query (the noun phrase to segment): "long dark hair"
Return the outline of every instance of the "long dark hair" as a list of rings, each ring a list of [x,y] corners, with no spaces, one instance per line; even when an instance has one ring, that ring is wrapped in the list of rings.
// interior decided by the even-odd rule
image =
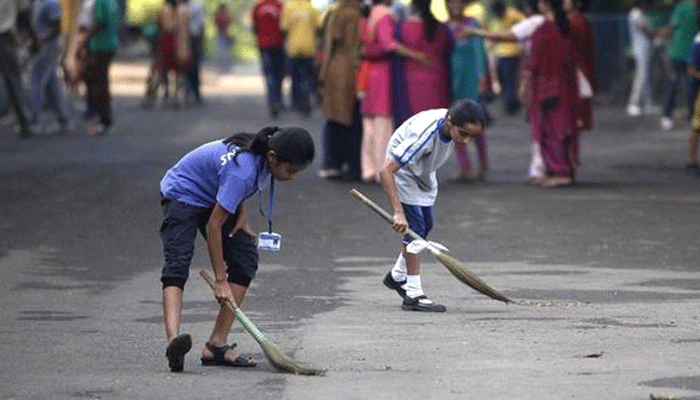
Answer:
[[[256,134],[242,133],[235,134],[224,140],[225,144],[238,146],[243,152],[250,152],[256,155],[262,156],[266,155],[268,151],[273,150],[275,153],[278,161],[288,163],[295,166],[304,166],[308,164],[313,160],[315,153],[314,143],[309,132],[302,128],[296,127],[283,128],[273,127],[265,127]]]
[[[430,9],[430,0],[412,0],[412,4],[415,10],[419,13],[422,20],[424,24],[424,36],[427,41],[432,42],[436,35],[438,25],[438,21],[435,17]]]
[[[555,15],[555,22],[559,29],[562,36],[569,36],[570,30],[568,19],[564,10],[563,9],[563,0],[543,0],[548,3],[553,10]]]

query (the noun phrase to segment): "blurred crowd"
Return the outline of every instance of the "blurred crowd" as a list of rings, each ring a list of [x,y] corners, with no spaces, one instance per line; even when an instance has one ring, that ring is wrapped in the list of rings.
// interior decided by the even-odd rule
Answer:
[[[436,18],[431,0],[335,0],[321,13],[307,0],[257,0],[250,13],[265,82],[269,114],[273,119],[290,110],[307,117],[319,106],[326,120],[323,130],[324,162],[319,174],[323,178],[377,182],[390,134],[412,115],[424,110],[447,107],[455,99],[471,99],[481,103],[488,115],[521,115],[529,125],[531,161],[527,174],[528,183],[549,188],[573,184],[579,164],[579,135],[593,127],[593,106],[597,88],[594,54],[594,32],[584,12],[584,0],[446,0],[443,22]],[[82,0],[76,31],[64,45],[60,32],[61,6],[58,0],[0,0],[0,88],[15,115],[21,137],[75,130],[76,117],[67,92],[85,93],[85,117],[90,135],[107,134],[113,125],[109,71],[120,41],[121,13],[115,0]],[[651,22],[652,0],[635,0],[628,17],[631,52],[635,67],[626,113],[633,117],[660,113],[660,128],[668,130],[682,119],[674,118],[679,105],[688,105],[683,115],[691,122],[687,170],[700,175],[697,152],[700,125],[700,38],[697,34],[699,0],[678,0],[667,25],[659,26]],[[200,76],[202,67],[205,11],[198,0],[164,0],[156,15],[153,33],[149,35],[152,57],[141,106],[152,108],[160,99],[167,107],[202,103]],[[486,180],[489,168],[487,135],[481,135],[471,149],[457,145],[457,182],[476,182]],[[222,2],[211,17],[217,33],[215,62],[223,73],[230,70],[233,40],[229,29],[235,20]],[[661,54],[665,86],[664,107],[655,106],[651,80],[654,54]],[[20,43],[29,43],[32,61],[28,88],[21,77]],[[282,82],[288,75],[292,84],[287,103]],[[502,112],[490,114],[498,99]]]
[[[530,124],[532,160],[528,176],[530,184],[547,187],[573,184],[579,161],[579,133],[592,127],[592,101],[596,88],[591,27],[576,0],[546,0],[509,3],[499,0],[490,3],[490,9],[479,0],[449,0],[446,4],[448,20],[442,23],[434,16],[429,0],[412,0],[408,5],[390,0],[376,0],[370,5],[357,0],[336,0],[323,15],[318,16],[307,0],[291,0],[283,5],[276,0],[263,0],[255,7],[276,12],[266,14],[266,26],[275,26],[283,40],[274,42],[278,52],[287,54],[294,66],[304,59],[304,66],[292,68],[293,107],[305,114],[312,94],[314,73],[311,63],[316,59],[318,91],[326,121],[324,129],[324,165],[319,175],[325,178],[378,182],[390,134],[410,116],[424,110],[445,108],[456,99],[477,100],[485,109],[497,97],[501,97],[504,115],[522,113]],[[462,182],[484,181],[489,171],[486,134],[474,141],[478,166],[470,161],[470,149],[457,145],[458,174],[453,179]],[[263,62],[268,88],[270,111],[273,118],[281,107],[279,94],[282,70],[272,71],[274,63]],[[257,29],[260,48],[268,48],[267,29]],[[320,45],[315,49],[315,30],[321,31]],[[272,14],[280,16],[275,24]],[[263,20],[255,12],[254,20]]]

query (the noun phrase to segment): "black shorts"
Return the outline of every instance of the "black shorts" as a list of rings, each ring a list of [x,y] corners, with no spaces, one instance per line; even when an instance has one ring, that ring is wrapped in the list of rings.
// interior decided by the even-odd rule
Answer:
[[[174,200],[163,198],[161,203],[164,220],[160,229],[160,234],[163,245],[165,263],[162,270],[161,280],[163,287],[172,286],[183,288],[188,278],[190,265],[194,252],[197,229],[206,238],[206,225],[214,208],[202,208],[193,206]],[[258,269],[258,252],[254,242],[249,236],[240,231],[236,233],[233,237],[229,237],[230,230],[234,227],[238,217],[237,213],[230,216],[223,226],[222,233],[222,244],[224,260],[227,266],[228,281],[245,287],[249,286]]]

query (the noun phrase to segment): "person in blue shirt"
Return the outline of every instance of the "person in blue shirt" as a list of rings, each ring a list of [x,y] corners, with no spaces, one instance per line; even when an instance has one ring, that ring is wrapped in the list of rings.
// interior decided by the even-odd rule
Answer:
[[[172,373],[184,370],[184,359],[192,344],[191,335],[179,333],[184,287],[188,277],[198,229],[205,238],[216,281],[214,294],[220,302],[226,299],[240,305],[258,267],[258,257],[255,234],[250,227],[244,201],[262,190],[270,177],[270,209],[272,205],[275,181],[292,181],[310,164],[314,157],[314,145],[310,134],[302,128],[292,127],[286,128],[266,127],[254,135],[243,133],[201,145],[187,154],[168,170],[160,183],[161,202],[164,219],[160,229],[165,261],[162,273],[164,320],[168,343],[166,354]],[[234,317],[228,309],[222,306],[209,339],[202,350],[201,361],[203,365],[219,365],[239,367],[251,367],[256,365],[255,360],[237,355],[226,342]]]

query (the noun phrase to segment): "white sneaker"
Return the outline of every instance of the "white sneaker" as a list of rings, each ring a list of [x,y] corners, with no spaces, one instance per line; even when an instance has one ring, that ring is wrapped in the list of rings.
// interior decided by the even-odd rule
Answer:
[[[673,120],[670,118],[665,116],[660,119],[660,125],[662,130],[667,131],[673,129],[674,125]]]
[[[629,116],[636,117],[641,115],[642,113],[641,108],[637,105],[633,104],[629,104],[627,108],[627,113]]]

